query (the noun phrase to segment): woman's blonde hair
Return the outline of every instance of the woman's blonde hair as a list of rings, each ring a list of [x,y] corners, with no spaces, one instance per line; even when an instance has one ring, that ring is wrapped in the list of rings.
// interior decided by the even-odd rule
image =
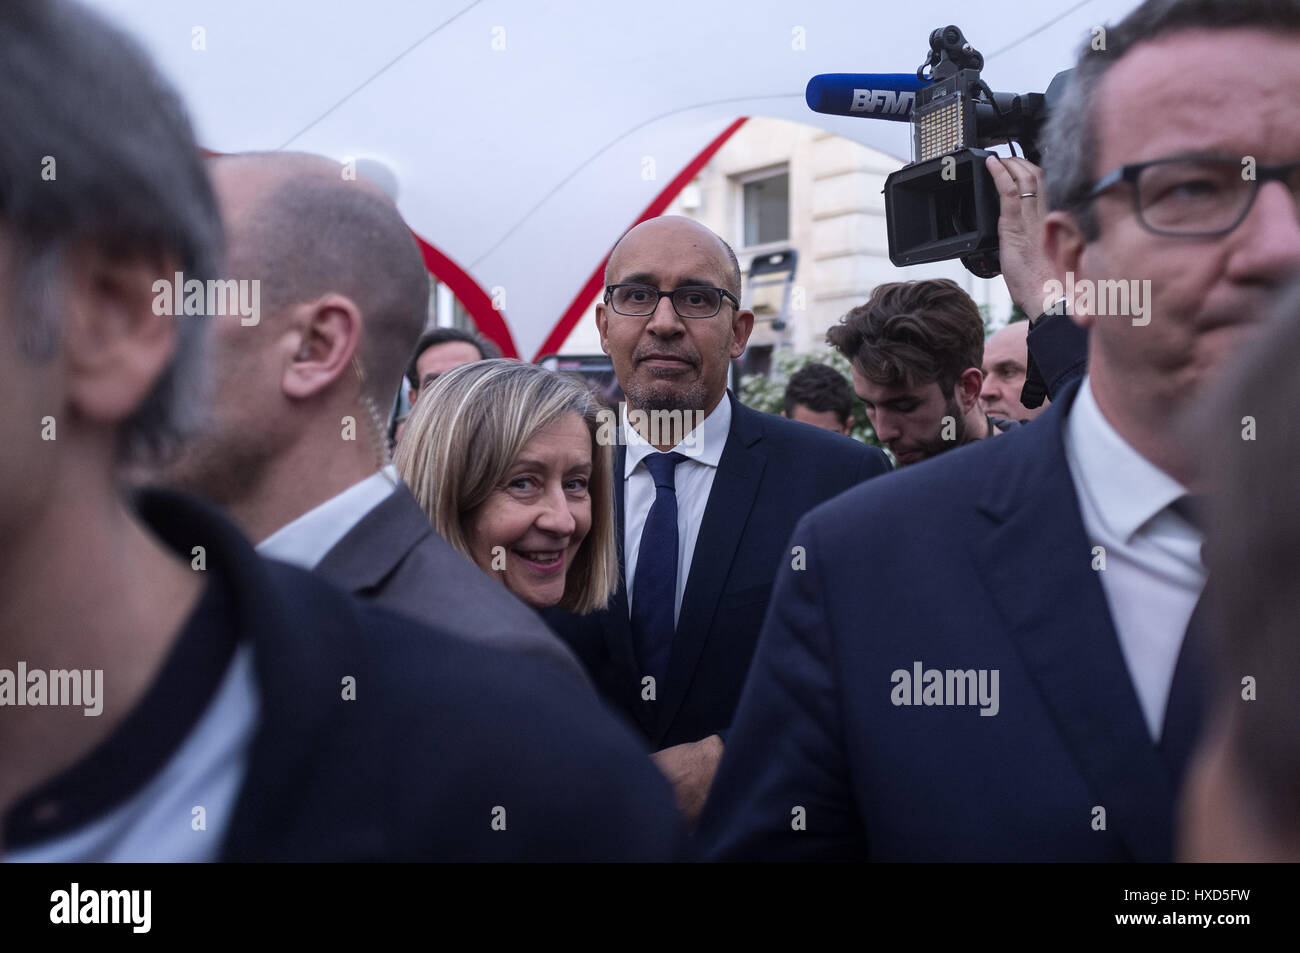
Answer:
[[[474,563],[465,529],[467,518],[501,486],[527,443],[566,413],[577,413],[585,422],[592,438],[591,525],[569,568],[560,607],[580,614],[605,608],[618,582],[612,490],[611,451],[608,442],[597,438],[602,424],[600,402],[579,380],[519,360],[497,359],[470,363],[445,372],[417,400],[393,459],[398,471],[437,531],[454,547]]]

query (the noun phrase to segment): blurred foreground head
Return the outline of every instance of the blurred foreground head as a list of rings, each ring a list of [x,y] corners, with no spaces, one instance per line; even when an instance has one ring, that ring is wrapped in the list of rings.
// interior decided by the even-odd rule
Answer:
[[[8,538],[16,524],[35,525],[52,502],[81,498],[111,484],[117,464],[147,457],[177,441],[192,422],[200,391],[197,374],[204,327],[202,319],[156,314],[156,281],[171,282],[177,272],[201,281],[213,276],[222,240],[218,212],[182,105],[132,41],[81,7],[58,0],[14,0],[0,7],[0,112],[6,123],[0,142],[0,441],[6,447],[0,467],[0,532]]]
[[[1295,631],[1300,609],[1300,498],[1294,489],[1300,463],[1300,376],[1294,372],[1300,357],[1300,285],[1296,283],[1265,331],[1211,402],[1203,420],[1200,444],[1212,463],[1209,534],[1205,557],[1214,589],[1212,630],[1216,636],[1214,719],[1189,782],[1183,832],[1184,859],[1223,861],[1300,861],[1300,642]]]

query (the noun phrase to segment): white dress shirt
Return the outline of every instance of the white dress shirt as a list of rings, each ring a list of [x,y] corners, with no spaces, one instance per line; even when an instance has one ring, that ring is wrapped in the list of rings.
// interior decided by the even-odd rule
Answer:
[[[282,527],[255,547],[260,555],[312,570],[337,543],[375,507],[385,500],[394,490],[399,481],[395,467],[390,465],[357,483]]]
[[[211,862],[218,860],[245,779],[248,761],[260,718],[261,704],[251,644],[240,644],[215,695],[202,716],[161,770],[133,796],[101,817],[65,835],[3,854],[3,861],[12,863]],[[191,825],[193,806],[203,806],[206,827],[197,832]]]
[[[1101,412],[1093,394],[1089,377],[1085,377],[1064,426],[1064,442],[1069,467],[1080,503],[1084,526],[1092,545],[1105,547],[1105,568],[1098,573],[1125,660],[1153,740],[1159,741],[1169,693],[1183,637],[1207,577],[1200,559],[1201,533],[1168,507],[1187,492],[1183,486],[1146,459],[1122,438]]]
[[[677,464],[674,477],[677,497],[678,551],[674,614],[674,624],[679,617],[682,600],[700,527],[725,443],[729,435],[732,413],[729,395],[724,394],[718,404],[699,426],[672,449],[688,458]],[[625,527],[624,532],[625,576],[630,614],[633,596],[633,584],[643,529],[656,494],[654,482],[643,461],[657,450],[628,425],[625,404],[622,409],[622,432],[626,445],[624,476]]]

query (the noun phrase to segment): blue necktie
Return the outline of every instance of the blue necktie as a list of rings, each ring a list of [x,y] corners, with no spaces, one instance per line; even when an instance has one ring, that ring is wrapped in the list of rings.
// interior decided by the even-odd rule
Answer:
[[[675,629],[675,603],[678,544],[677,502],[674,478],[676,464],[685,459],[681,453],[651,453],[644,462],[655,484],[656,493],[642,532],[632,593],[631,628],[636,659],[641,668],[637,682],[647,674],[655,678],[657,695],[662,689],[663,678],[666,673]]]

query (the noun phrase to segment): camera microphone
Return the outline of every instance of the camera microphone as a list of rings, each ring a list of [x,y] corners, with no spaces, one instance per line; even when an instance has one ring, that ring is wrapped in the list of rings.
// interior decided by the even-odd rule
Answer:
[[[1016,142],[1029,163],[1041,163],[1038,142],[1050,106],[1067,86],[1069,71],[1057,74],[1045,93],[1016,94],[992,91],[980,76],[985,60],[954,24],[930,32],[926,59],[914,73],[835,73],[815,75],[806,86],[805,99],[810,109],[824,114],[905,122],[912,125],[912,162],[887,176],[883,187],[890,260],[898,267],[959,258],[972,273],[988,279],[999,274],[998,231],[1000,196],[986,165],[990,145]]]
[[[861,118],[866,117],[905,122],[911,121],[917,91],[926,85],[913,73],[829,73],[814,76],[807,84],[805,96],[807,105],[814,111],[826,114]]]

